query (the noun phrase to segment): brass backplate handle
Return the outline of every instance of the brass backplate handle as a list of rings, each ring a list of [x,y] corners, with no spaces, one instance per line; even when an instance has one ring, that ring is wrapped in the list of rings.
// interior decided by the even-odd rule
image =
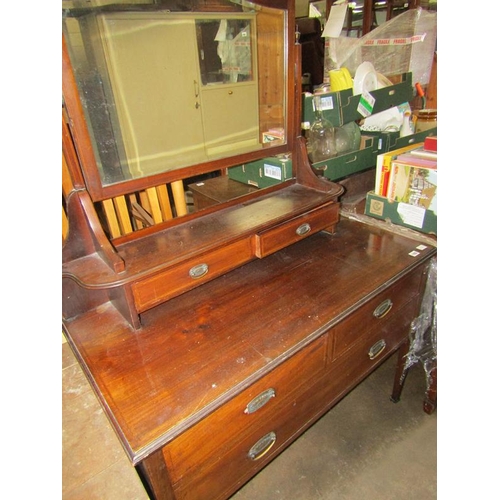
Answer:
[[[261,458],[272,448],[276,441],[277,437],[275,433],[271,431],[258,440],[251,448],[248,453],[248,457],[252,460],[257,460]]]
[[[384,339],[380,339],[369,349],[368,354],[368,355],[371,361],[372,360],[379,356],[385,349],[386,347],[386,342]]]
[[[204,263],[193,266],[189,271],[189,276],[194,279],[198,279],[204,276],[208,273],[209,267],[207,264]]]
[[[311,231],[311,226],[307,223],[302,223],[296,230],[296,234],[299,236],[301,236],[305,235]]]
[[[393,303],[390,299],[386,299],[376,307],[376,308],[373,312],[373,316],[379,319],[385,316],[391,309],[393,305]]]
[[[247,414],[251,414],[255,412],[269,402],[276,394],[274,388],[269,388],[264,391],[251,400],[247,405],[244,411]]]

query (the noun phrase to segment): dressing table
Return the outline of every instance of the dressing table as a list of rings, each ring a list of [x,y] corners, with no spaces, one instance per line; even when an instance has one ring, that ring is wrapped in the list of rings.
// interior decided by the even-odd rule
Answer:
[[[300,133],[300,54],[294,31],[294,2],[289,0],[227,1],[188,0],[179,2],[116,4],[82,7],[76,2],[63,2],[63,89],[66,132],[63,136],[63,151],[74,187],[66,200],[70,228],[63,250],[63,326],[66,338],[89,380],[126,453],[154,499],[224,499],[230,496],[395,351],[404,356],[411,322],[417,315],[429,264],[436,248],[384,230],[338,216],[343,187],[313,174]],[[103,209],[104,202],[148,190],[181,181],[188,185],[191,178],[263,158],[282,155],[292,160],[293,178],[268,188],[260,189],[151,225],[136,224],[130,233],[112,238]],[[167,63],[156,60],[165,42],[180,39],[193,45],[187,55],[192,61],[178,73],[194,75],[182,104],[192,117],[210,107],[210,119],[201,115],[201,132],[172,144],[154,138],[160,131],[168,135],[171,124],[164,124],[169,105],[150,106],[166,96],[161,92],[151,97],[166,76],[155,71]],[[223,118],[213,116],[214,88],[225,102],[243,89],[255,91],[255,105],[250,122],[232,121],[228,133]],[[227,70],[223,60],[237,34],[243,33],[245,58],[240,70]],[[275,126],[285,129],[284,140],[270,145],[261,141],[262,133]],[[184,117],[169,116],[181,130]],[[136,85],[147,79],[148,89],[137,92]],[[134,65],[128,65],[127,51],[134,50]],[[130,71],[141,64],[141,77]]]

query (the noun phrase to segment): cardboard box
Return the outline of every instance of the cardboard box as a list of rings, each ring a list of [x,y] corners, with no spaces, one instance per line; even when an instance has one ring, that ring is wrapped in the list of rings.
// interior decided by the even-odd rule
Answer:
[[[369,192],[366,199],[365,214],[383,220],[388,220],[395,224],[425,233],[437,235],[437,213],[431,210],[428,210],[422,207],[396,201],[390,202],[387,198],[373,194],[375,192]]]
[[[271,186],[292,178],[293,174],[292,167],[292,160],[288,158],[284,159],[273,157],[269,157],[237,166],[228,168],[228,174],[229,178],[240,182],[262,188]]]
[[[377,148],[378,142],[376,136],[361,136],[360,150],[355,151],[329,159],[324,161],[318,162],[312,164],[313,168],[323,172],[323,176],[332,181],[336,181],[358,172],[374,167],[376,163],[376,159],[379,152]]]
[[[347,89],[336,92],[328,92],[321,94],[322,108],[324,117],[330,121],[333,126],[341,126],[347,123],[361,119],[365,117],[359,110],[361,95],[353,95],[353,89]],[[386,110],[392,107],[408,102],[413,98],[412,73],[405,73],[401,83],[375,90],[370,93],[374,99],[372,114],[378,113]],[[313,100],[314,96],[303,94],[303,100],[302,107],[303,111],[302,122],[309,122],[311,125],[315,119]]]
[[[400,137],[400,131],[391,132],[371,131],[361,131],[364,135],[376,137],[378,142],[377,145],[379,153],[383,153],[403,148],[410,145],[421,143],[429,136],[437,136],[437,127],[432,129],[431,129],[406,136]]]

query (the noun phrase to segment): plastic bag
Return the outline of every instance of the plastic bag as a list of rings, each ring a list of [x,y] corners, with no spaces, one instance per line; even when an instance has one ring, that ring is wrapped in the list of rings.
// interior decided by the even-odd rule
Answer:
[[[331,70],[346,67],[353,77],[359,65],[366,61],[371,62],[377,72],[389,77],[409,72],[413,72],[413,82],[418,82],[423,85],[429,83],[437,40],[437,14],[419,8],[411,9],[386,22],[361,38],[342,37],[334,38],[326,38],[325,63],[325,76]]]

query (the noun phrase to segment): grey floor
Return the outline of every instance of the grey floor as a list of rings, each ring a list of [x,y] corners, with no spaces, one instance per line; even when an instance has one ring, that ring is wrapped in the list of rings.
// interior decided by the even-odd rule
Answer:
[[[423,412],[422,405],[425,388],[424,371],[417,365],[409,372],[401,401],[396,404],[390,401],[395,360],[393,356],[347,396],[295,442],[233,496],[231,500],[428,500],[437,498],[437,410],[432,416]],[[147,500],[147,496],[133,468],[128,461],[81,370],[67,344],[63,344],[63,413],[62,498],[66,500]]]

